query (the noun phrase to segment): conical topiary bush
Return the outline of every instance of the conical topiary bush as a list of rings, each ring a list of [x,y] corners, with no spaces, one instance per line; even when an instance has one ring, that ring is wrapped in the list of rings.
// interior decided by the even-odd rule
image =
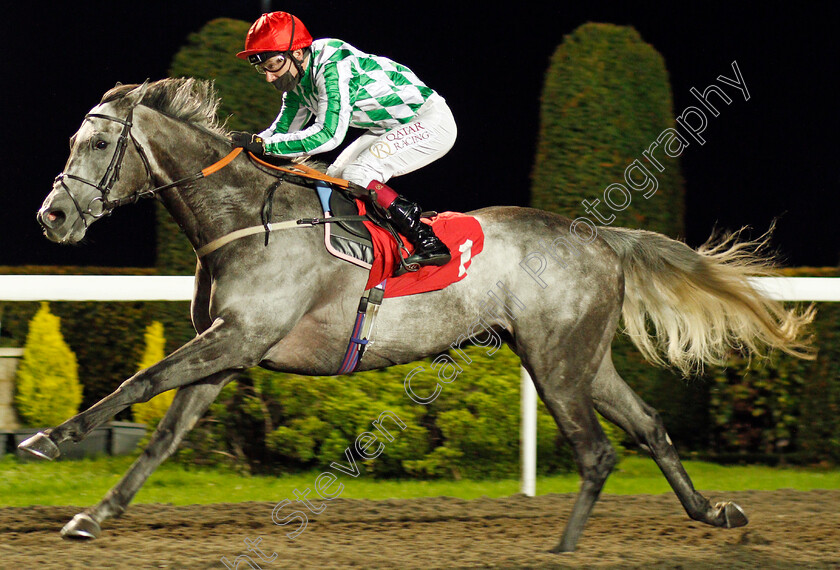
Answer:
[[[154,397],[149,401],[132,405],[132,411],[135,421],[150,426],[155,426],[163,416],[170,406],[174,397],[175,390],[170,390]],[[144,334],[145,344],[144,352],[139,365],[139,370],[145,369],[162,360],[165,356],[165,340],[163,324],[155,320],[146,329]]]
[[[78,379],[78,370],[76,357],[64,340],[60,330],[60,319],[51,313],[48,304],[44,302],[31,321],[24,349],[24,353],[16,374],[15,393],[15,403],[18,415],[23,423],[28,426],[55,426],[76,414],[82,399],[82,387]]]

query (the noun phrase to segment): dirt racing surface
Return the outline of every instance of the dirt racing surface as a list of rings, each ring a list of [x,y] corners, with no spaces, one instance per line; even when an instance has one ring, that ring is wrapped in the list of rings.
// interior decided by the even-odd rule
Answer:
[[[87,543],[61,540],[58,530],[81,509],[72,507],[0,508],[0,565],[1,569],[68,568],[224,568],[223,556],[233,568],[237,555],[250,554],[255,565],[240,557],[238,568],[484,568],[750,568],[840,568],[840,490],[800,492],[796,491],[705,493],[713,499],[730,499],[740,504],[750,518],[749,526],[730,530],[714,528],[689,520],[674,495],[604,496],[598,503],[575,553],[558,555],[547,552],[559,539],[575,495],[519,496],[468,501],[443,497],[427,499],[369,501],[336,499],[319,515],[310,515],[307,527],[293,541],[284,536],[299,527],[299,520],[282,527],[271,522],[274,503],[245,503],[185,506],[133,505],[122,518],[107,522],[99,539]],[[244,539],[250,539],[263,554],[248,552]],[[293,511],[291,505],[282,511],[285,516]]]

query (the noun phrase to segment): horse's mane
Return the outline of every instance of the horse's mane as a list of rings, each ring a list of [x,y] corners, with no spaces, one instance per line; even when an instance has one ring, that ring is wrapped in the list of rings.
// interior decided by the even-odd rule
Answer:
[[[188,77],[168,78],[149,83],[140,104],[182,121],[186,122],[217,136],[227,139],[230,135],[224,121],[220,121],[217,113],[221,100],[213,81]],[[104,94],[99,104],[103,104],[121,99],[142,86],[135,84],[118,84]],[[310,166],[325,172],[327,166],[319,161],[313,161],[306,156],[289,162],[304,162]]]
[[[221,100],[212,80],[181,78],[168,78],[149,83],[140,104],[172,117],[204,129],[218,136],[227,137],[229,133],[223,122],[219,120],[217,113]],[[118,85],[105,93],[100,104],[122,99],[130,92],[140,87],[139,85]]]

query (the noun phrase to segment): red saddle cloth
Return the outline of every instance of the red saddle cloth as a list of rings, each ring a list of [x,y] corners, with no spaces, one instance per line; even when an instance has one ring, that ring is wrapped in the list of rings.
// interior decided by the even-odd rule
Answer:
[[[472,259],[482,251],[484,239],[483,231],[479,223],[474,217],[454,212],[443,212],[432,218],[423,218],[424,222],[431,225],[435,233],[450,249],[453,258],[444,266],[425,266],[417,271],[393,277],[393,273],[399,265],[397,258],[399,251],[391,233],[368,221],[363,223],[370,231],[374,248],[374,258],[366,288],[370,288],[388,279],[385,289],[384,297],[398,297],[443,289],[449,285],[466,277]],[[365,204],[357,199],[360,214],[365,214]],[[408,251],[413,251],[413,247],[403,237],[403,242]]]

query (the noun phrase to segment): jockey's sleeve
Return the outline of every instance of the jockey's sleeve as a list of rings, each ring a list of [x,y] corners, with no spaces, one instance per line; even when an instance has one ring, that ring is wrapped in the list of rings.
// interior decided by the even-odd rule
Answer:
[[[311,112],[306,107],[301,105],[300,96],[294,92],[289,92],[284,94],[283,99],[283,104],[278,115],[270,127],[259,134],[264,140],[276,133],[286,133],[299,130],[306,124],[311,116]]]
[[[266,153],[288,156],[298,156],[322,153],[336,148],[343,140],[346,135],[352,114],[352,103],[350,98],[349,87],[352,76],[352,68],[348,61],[329,62],[314,76],[315,90],[314,95],[317,99],[317,107],[313,124],[302,130],[286,132],[266,132],[261,135],[265,141]],[[283,128],[284,122],[282,110],[275,127]]]

